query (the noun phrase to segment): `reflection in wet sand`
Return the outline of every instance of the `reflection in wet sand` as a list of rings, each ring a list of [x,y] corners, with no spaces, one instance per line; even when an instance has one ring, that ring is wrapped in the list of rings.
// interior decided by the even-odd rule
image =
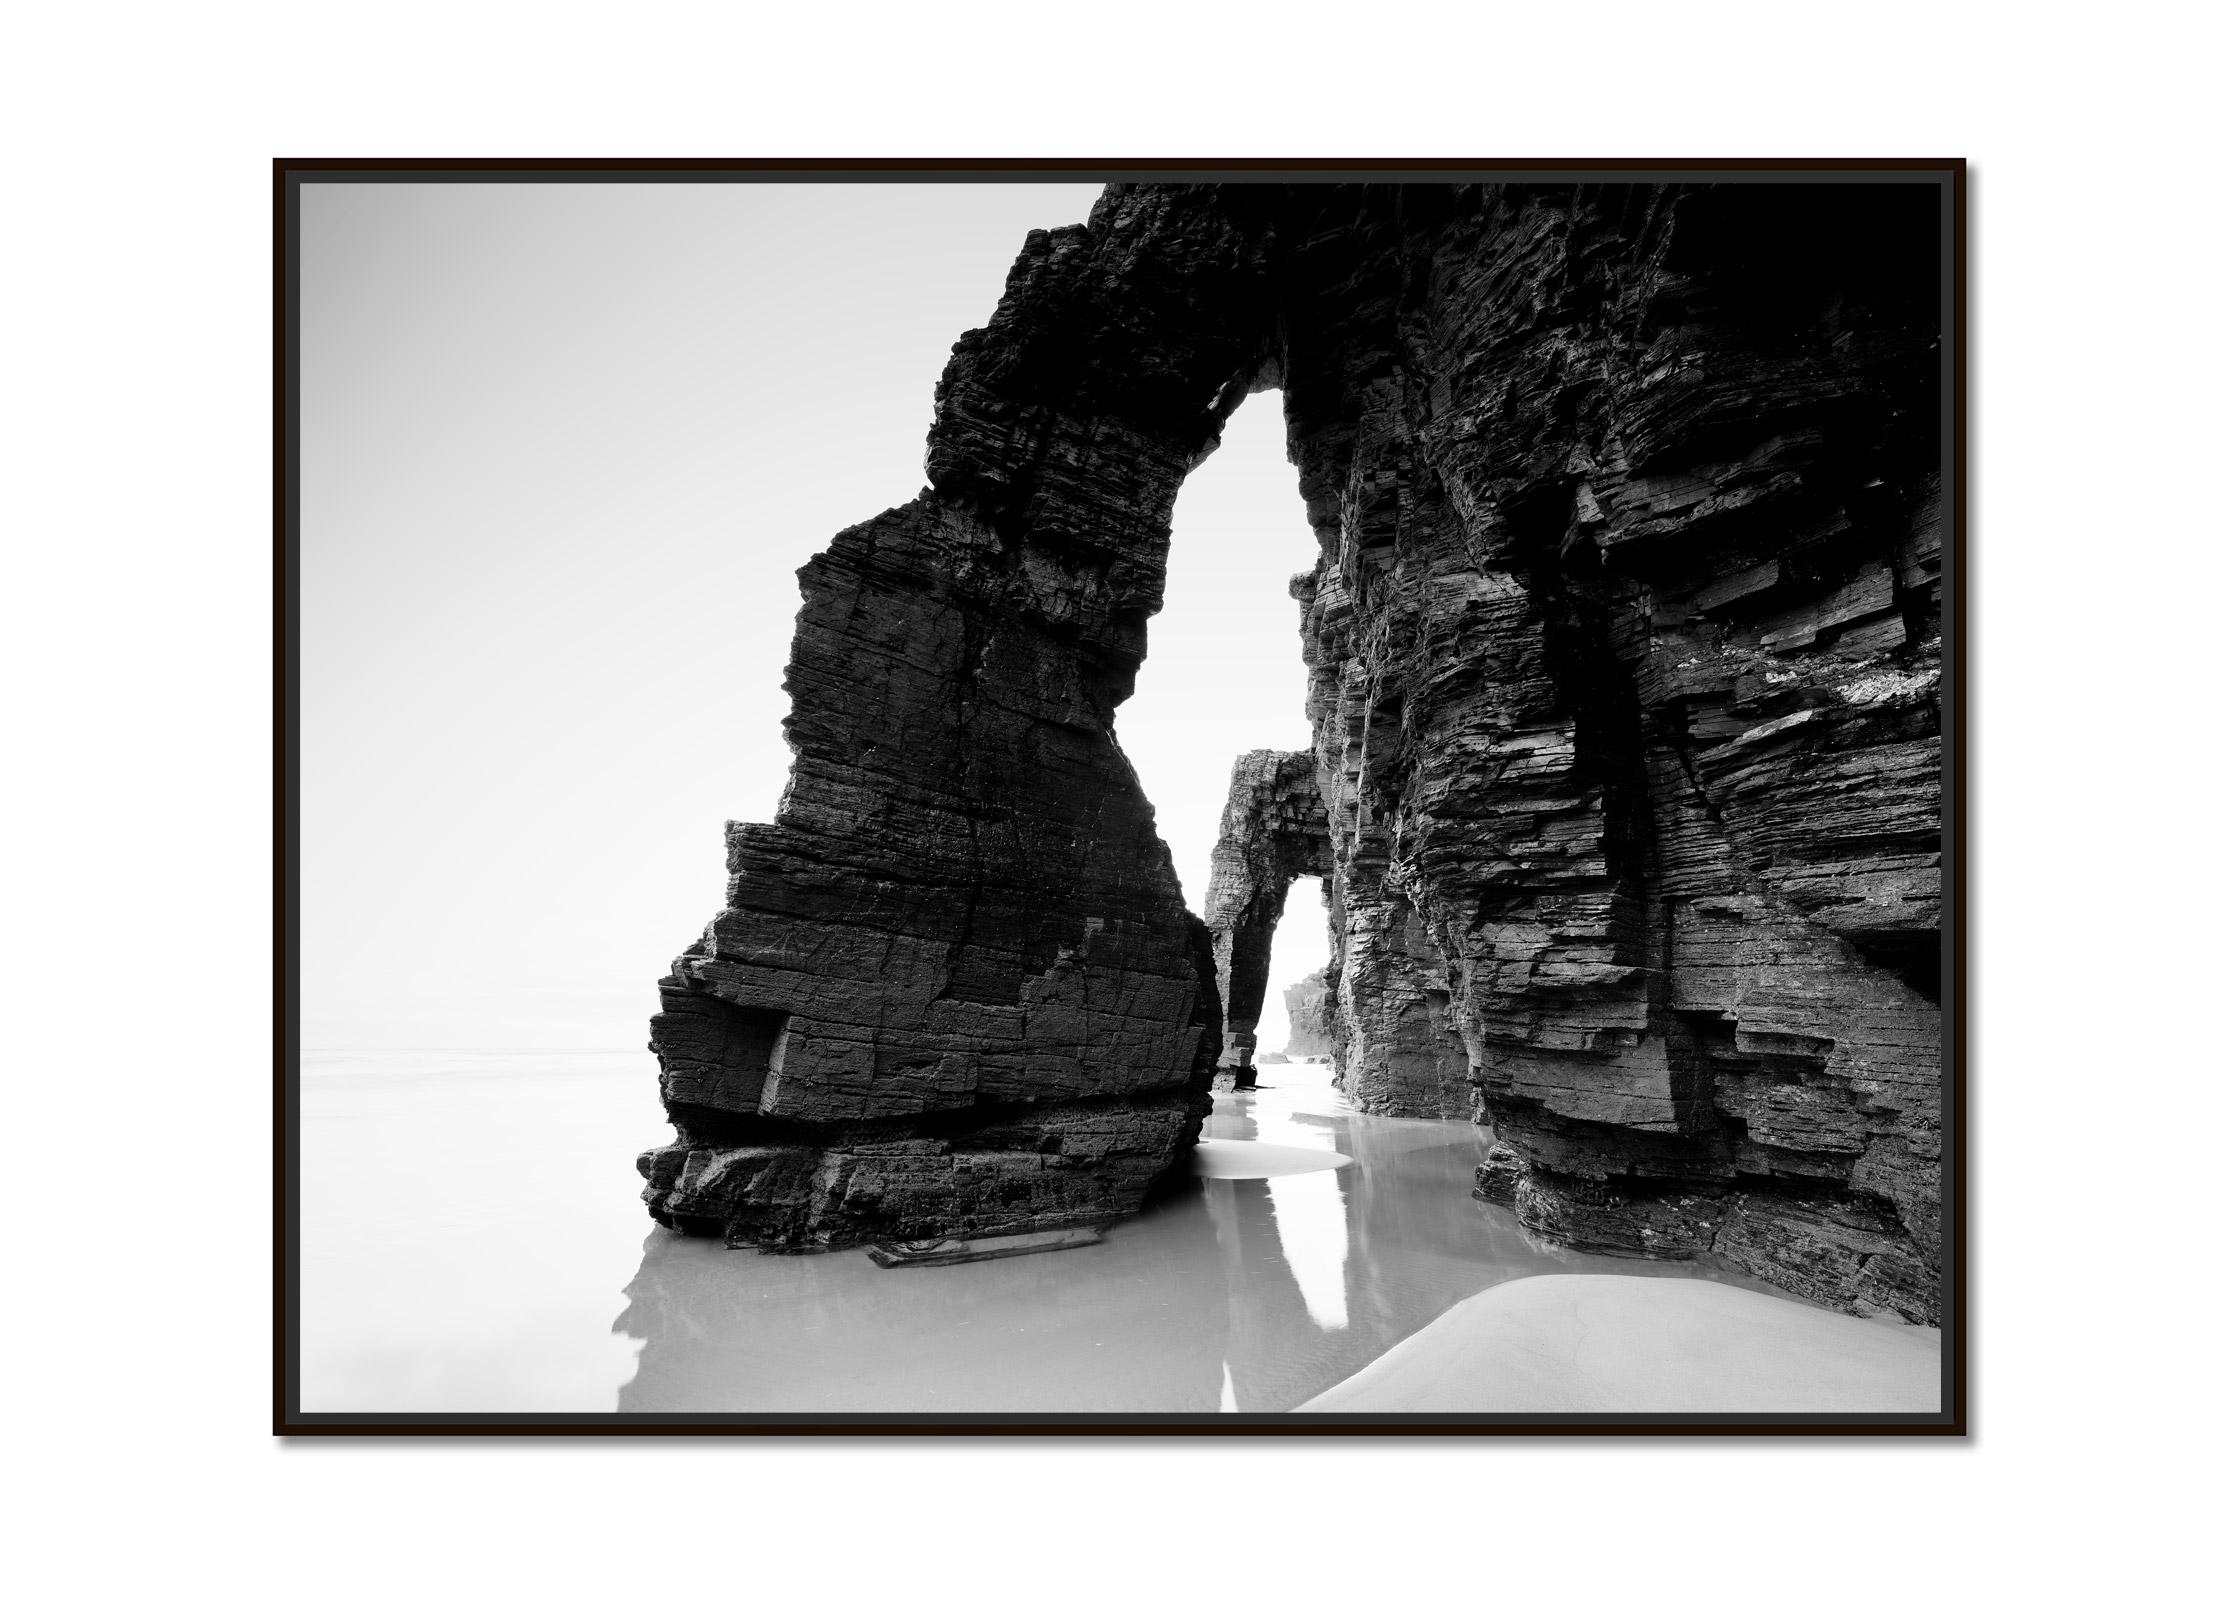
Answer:
[[[1469,1184],[1487,1137],[1471,1124],[1364,1117],[1350,1111],[1311,1073],[1270,1068],[1257,1095],[1219,1095],[1206,1136],[1349,1156],[1348,1165],[1251,1178],[1198,1177],[1091,1249],[931,1270],[882,1272],[859,1253],[764,1258],[654,1232],[615,1329],[645,1341],[637,1372],[618,1395],[622,1411],[1285,1411],[1343,1380],[1468,1296],[1508,1279],[1553,1271],[1734,1278],[1688,1264],[1621,1262],[1553,1249],[1528,1239],[1506,1214],[1469,1198]]]
[[[618,1393],[620,1411],[1083,1412],[1122,1410],[1213,1412],[1222,1394],[1227,1312],[1213,1226],[1198,1193],[1170,1195],[1092,1248],[939,1268],[885,1270],[857,1251],[807,1256],[759,1256],[654,1229],[615,1331],[644,1339],[637,1373]]]
[[[307,1411],[956,1412],[1282,1412],[1342,1381],[1467,1297],[1509,1279],[1554,1272],[1733,1278],[1694,1266],[1596,1258],[1534,1245],[1503,1212],[1468,1195],[1485,1136],[1469,1124],[1381,1119],[1351,1113],[1312,1069],[1268,1067],[1258,1094],[1219,1096],[1205,1134],[1234,1144],[1212,1168],[1244,1176],[1197,1176],[1093,1248],[940,1268],[882,1271],[860,1252],[769,1258],[659,1231],[628,1200],[630,1158],[660,1137],[640,1055],[328,1056],[307,1063],[304,1084],[303,1386]]]
[[[1302,1174],[1297,1181],[1270,1182],[1270,1193],[1279,1243],[1312,1320],[1323,1330],[1343,1330],[1348,1324],[1346,1268],[1349,1255],[1345,1196],[1336,1170]]]

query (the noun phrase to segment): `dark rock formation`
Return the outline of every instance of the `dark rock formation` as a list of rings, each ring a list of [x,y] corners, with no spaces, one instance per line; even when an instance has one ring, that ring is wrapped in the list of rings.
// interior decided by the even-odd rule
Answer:
[[[1941,577],[1939,193],[1931,184],[1116,187],[1083,227],[1031,236],[991,326],[962,340],[938,391],[927,494],[847,534],[808,567],[792,666],[794,778],[776,825],[733,828],[729,906],[668,980],[655,1041],[678,1143],[647,1158],[656,1216],[774,1247],[1081,1226],[1131,1208],[1194,1133],[1218,1050],[1249,1072],[1247,935],[1262,902],[1251,872],[1229,925],[1230,1026],[1223,1030],[1213,945],[1188,915],[1112,726],[1157,606],[1173,491],[1245,392],[1278,384],[1320,560],[1299,580],[1316,737],[1310,761],[1272,756],[1288,792],[1321,803],[1337,961],[1331,1017],[1348,1093],[1367,1108],[1423,1111],[1404,1088],[1427,1082],[1443,1111],[1465,1077],[1513,1163],[1488,1179],[1530,1228],[1585,1248],[1665,1256],[1709,1251],[1828,1304],[1935,1318],[1941,1253]]]
[[[1257,1024],[1265,998],[1272,938],[1292,882],[1302,875],[1329,876],[1330,836],[1311,753],[1256,750],[1237,758],[1212,860],[1204,921],[1212,936],[1216,979],[1225,1024],[1215,1084],[1220,1089],[1251,1089],[1256,1081]]]
[[[1387,892],[1379,875],[1353,875],[1333,913],[1347,952],[1322,1006],[1331,1036],[1320,1051],[1337,1057],[1337,1086],[1360,1108],[1385,1115],[1469,1118],[1473,1110],[1467,1052],[1448,1014],[1444,964],[1407,899]],[[1353,842],[1333,835],[1314,752],[1260,751],[1237,758],[1212,861],[1204,920],[1211,931],[1224,1020],[1223,1046],[1215,1087],[1250,1090],[1273,935],[1292,883],[1303,874],[1330,880],[1332,859],[1346,859]]]
[[[656,1219],[769,1249],[811,1249],[862,1240],[988,1235],[1079,1227],[1131,1212],[1196,1135],[1219,1041],[1209,941],[1188,908],[1133,771],[1112,738],[1113,709],[1131,693],[1150,614],[1159,608],[1173,495],[1267,354],[1247,335],[1267,242],[1189,194],[1154,190],[1108,199],[1091,227],[1030,235],[990,327],[963,336],[937,390],[926,493],[841,535],[800,573],[804,600],[787,675],[794,770],[774,825],[731,824],[727,905],[664,981],[653,1041],[676,1142],[640,1159]]]
[[[1710,1252],[1830,1304],[1935,1319],[1940,1235],[1939,794],[1938,198],[1932,189],[1737,188],[1412,191],[1351,204],[1333,195],[1291,259],[1285,387],[1293,451],[1325,555],[1303,597],[1321,775],[1345,909],[1341,1003],[1390,1007],[1419,939],[1437,951],[1445,1004],[1484,1106],[1509,1151],[1484,1178],[1533,1229],[1586,1248],[1652,1255]]]
[[[1443,953],[1432,940],[1416,907],[1386,876],[1379,861],[1349,860],[1343,875],[1343,959],[1337,967],[1334,1012],[1337,1087],[1359,1109],[1383,1115],[1428,1118],[1469,1118],[1475,1109],[1468,1052],[1451,1010],[1451,983]]]
[[[1527,1174],[1528,1169],[1522,1158],[1508,1145],[1495,1140],[1475,1170],[1471,1191],[1479,1198],[1495,1204],[1514,1207],[1519,1183]]]
[[[1326,968],[1286,988],[1283,992],[1289,1031],[1284,1053],[1292,1059],[1333,1054],[1334,1048],[1328,1017],[1330,974]]]

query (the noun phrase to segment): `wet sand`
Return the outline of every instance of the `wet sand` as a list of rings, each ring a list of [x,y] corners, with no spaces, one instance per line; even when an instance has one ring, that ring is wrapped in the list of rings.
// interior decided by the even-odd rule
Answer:
[[[311,1411],[775,1413],[1266,1413],[1290,1411],[1341,1384],[1472,1296],[1510,1280],[1589,1274],[1637,1279],[1715,1279],[1773,1303],[1774,1293],[1697,1263],[1620,1262],[1549,1247],[1467,1192],[1487,1135],[1472,1124],[1364,1117],[1347,1109],[1318,1068],[1270,1066],[1257,1093],[1218,1095],[1198,1173],[1090,1248],[918,1270],[885,1271],[857,1250],[812,1256],[760,1256],[655,1228],[637,1202],[636,1153],[667,1138],[642,1050],[598,1055],[320,1057],[304,1073],[303,1403]]]
[[[1535,1277],[1502,1285],[1466,1300],[1353,1376],[1297,1408],[1301,1412],[1390,1413],[1856,1413],[1935,1412],[1940,1404],[1940,1339],[1937,1330],[1864,1320],[1711,1282],[1596,1275]]]

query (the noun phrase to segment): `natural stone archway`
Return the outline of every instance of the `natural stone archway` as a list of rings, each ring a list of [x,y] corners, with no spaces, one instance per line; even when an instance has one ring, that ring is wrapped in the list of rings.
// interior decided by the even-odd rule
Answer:
[[[1212,941],[1188,911],[1112,727],[1159,602],[1173,493],[1245,392],[1277,384],[1319,558],[1301,581],[1315,787],[1328,817],[1341,1031],[1452,1027],[1479,1108],[1513,1154],[1486,1181],[1533,1229],[1592,1249],[1719,1256],[1831,1305],[1936,1318],[1941,1252],[1941,580],[1939,191],[1902,184],[1115,187],[1083,226],[1030,237],[990,326],[962,339],[939,387],[923,496],[841,536],[809,566],[789,677],[794,776],[775,824],[733,827],[728,905],[666,981],[655,1040],[677,1142],[643,1159],[657,1217],[770,1247],[1049,1229],[1126,1213],[1195,1135],[1223,1032]]]
[[[1292,883],[1304,874],[1328,880],[1331,857],[1329,826],[1317,785],[1313,753],[1255,750],[1237,758],[1212,860],[1204,920],[1212,936],[1215,972],[1224,1022],[1214,1087],[1249,1091],[1256,1083],[1257,1024],[1265,999],[1272,939]]]
[[[1108,196],[1089,225],[1030,236],[990,326],[962,338],[937,390],[925,494],[840,536],[801,572],[804,601],[787,676],[794,769],[775,824],[730,826],[728,903],[665,981],[653,1040],[676,1141],[640,1160],[658,1220],[766,1248],[1047,1231],[1126,1215],[1196,1137],[1219,1040],[1209,940],[1188,909],[1140,788],[1112,736],[1113,710],[1131,693],[1149,616],[1159,608],[1174,494],[1267,360],[1266,226],[1247,228],[1190,190],[1145,189]]]
[[[1265,999],[1271,944],[1292,883],[1302,875],[1324,879],[1326,915],[1331,915],[1344,949],[1323,979],[1328,995],[1318,1009],[1336,1062],[1335,1084],[1354,1105],[1371,1112],[1410,1117],[1469,1118],[1474,1110],[1467,1051],[1450,1015],[1445,963],[1407,900],[1387,895],[1382,872],[1348,871],[1333,904],[1333,840],[1314,753],[1259,750],[1237,758],[1212,860],[1204,919],[1210,931],[1225,1025],[1214,1087],[1247,1091],[1256,1085],[1257,1025]],[[1335,856],[1355,869],[1362,863],[1339,842]]]

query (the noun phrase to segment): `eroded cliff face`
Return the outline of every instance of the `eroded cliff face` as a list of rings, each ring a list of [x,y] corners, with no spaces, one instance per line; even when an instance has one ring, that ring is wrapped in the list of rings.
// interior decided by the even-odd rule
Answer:
[[[1333,1054],[1334,1045],[1328,1020],[1329,973],[1326,969],[1287,987],[1283,991],[1289,1031],[1283,1054],[1290,1058]]]
[[[1251,186],[1115,188],[1084,227],[1031,237],[991,326],[962,340],[940,387],[925,496],[842,536],[803,572],[805,604],[789,675],[796,774],[775,825],[733,827],[729,906],[666,982],[655,1042],[677,1143],[644,1159],[656,1216],[772,1247],[1064,1226],[1130,1210],[1194,1134],[1225,1031],[1214,944],[1189,914],[1112,729],[1157,606],[1173,491],[1245,392],[1278,383],[1320,559],[1299,581],[1315,747],[1289,777],[1320,797],[1337,955],[1330,1008],[1347,1091],[1365,1108],[1488,1118],[1506,1151],[1481,1182],[1545,1235],[1598,1250],[1721,1257],[1828,1304],[1935,1320],[1941,1247],[1939,197],[1933,186]],[[1396,1098],[1397,1079],[1432,1085],[1434,1108]]]
[[[1531,1226],[1568,1243],[1633,1254],[1716,1254],[1828,1304],[1935,1319],[1940,1235],[1940,550],[1937,210],[1932,190],[1513,188],[1337,201],[1289,258],[1290,305],[1284,379],[1293,448],[1324,555],[1303,594],[1319,761],[1347,909],[1341,993],[1393,993],[1360,973],[1427,939],[1445,966],[1445,1004],[1482,1106],[1508,1148],[1484,1179]]]

